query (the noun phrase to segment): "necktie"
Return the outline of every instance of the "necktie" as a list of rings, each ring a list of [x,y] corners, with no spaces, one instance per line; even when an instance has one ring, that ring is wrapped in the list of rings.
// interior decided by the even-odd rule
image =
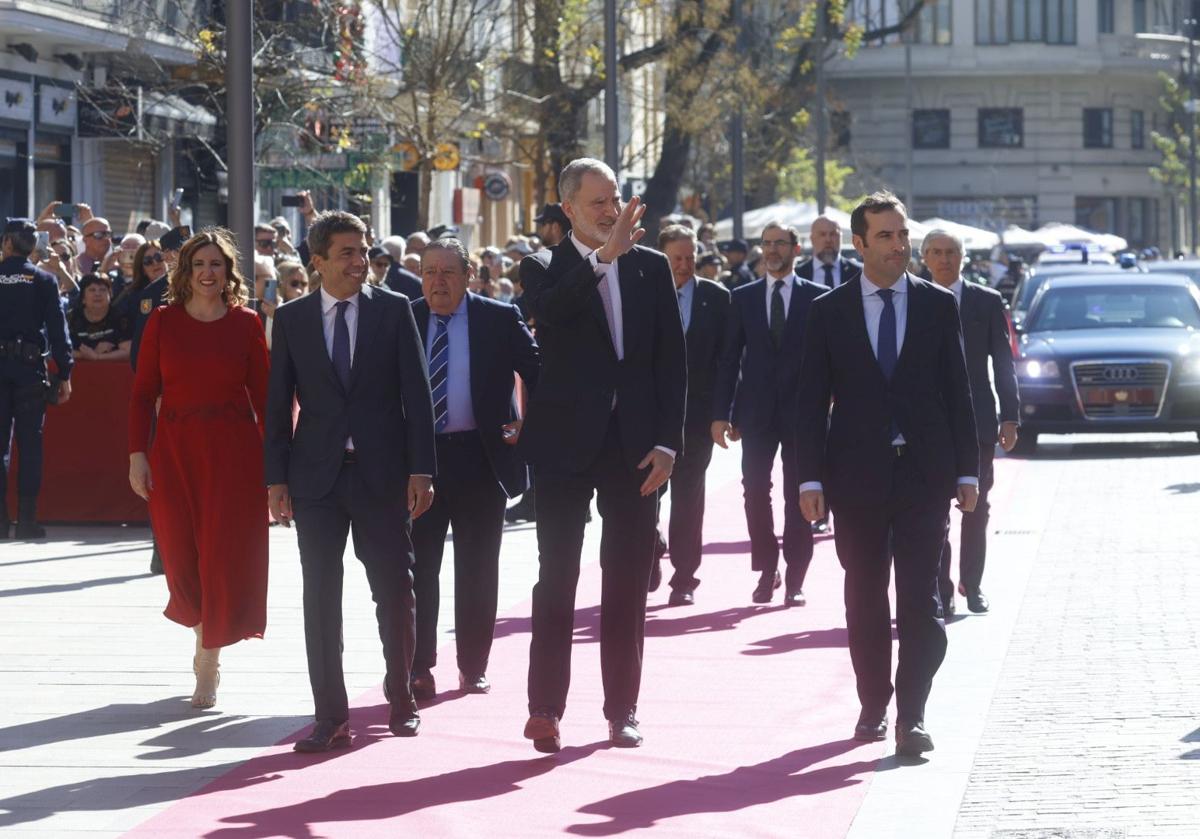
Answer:
[[[608,283],[610,276],[607,271],[600,278],[597,289],[601,298],[614,350],[619,358],[623,355],[616,329],[613,303]]]
[[[349,330],[346,316],[346,312],[350,304],[349,301],[341,301],[335,304],[337,308],[332,351],[332,360],[335,371],[344,389],[348,391],[350,386],[351,368],[351,354]]]
[[[896,315],[893,298],[894,290],[890,289],[881,289],[877,293],[883,302],[883,310],[879,322],[877,359],[885,378],[890,381],[897,361],[897,330]]]
[[[448,383],[447,379],[449,354],[448,325],[451,315],[436,315],[437,325],[429,362],[431,391],[434,405],[435,432],[442,433],[448,425]]]
[[[834,288],[833,270],[833,266],[830,264],[823,264],[824,276],[824,281],[828,288]]]
[[[682,323],[685,333],[687,332],[688,324],[688,314],[685,310],[684,298],[682,290],[677,290],[677,299]]]
[[[786,318],[783,296],[782,297],[783,280],[776,280],[773,287],[770,312],[769,329],[773,345],[777,350],[781,348]]]

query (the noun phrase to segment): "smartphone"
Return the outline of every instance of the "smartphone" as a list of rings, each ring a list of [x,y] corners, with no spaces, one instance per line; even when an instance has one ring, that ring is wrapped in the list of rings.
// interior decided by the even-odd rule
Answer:
[[[278,281],[275,277],[267,280],[263,295],[263,302],[272,304],[276,304],[277,300],[277,293]]]
[[[36,233],[35,249],[44,255],[48,255],[49,247],[49,235],[48,231],[40,231]]]
[[[70,219],[75,217],[77,213],[77,207],[72,203],[61,203],[56,211],[58,216],[66,219]]]
[[[181,202],[184,191],[184,188],[175,188],[171,200],[171,207],[178,209],[181,207]]]
[[[284,195],[281,199],[281,207],[299,207],[303,206],[303,197],[298,195]]]

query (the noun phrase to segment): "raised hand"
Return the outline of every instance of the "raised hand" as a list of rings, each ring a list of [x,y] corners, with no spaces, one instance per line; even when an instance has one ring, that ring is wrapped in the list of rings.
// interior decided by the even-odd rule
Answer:
[[[605,263],[611,263],[630,250],[645,234],[645,229],[638,226],[646,208],[640,201],[639,197],[634,196],[622,210],[610,233],[608,240],[598,251],[598,258]]]

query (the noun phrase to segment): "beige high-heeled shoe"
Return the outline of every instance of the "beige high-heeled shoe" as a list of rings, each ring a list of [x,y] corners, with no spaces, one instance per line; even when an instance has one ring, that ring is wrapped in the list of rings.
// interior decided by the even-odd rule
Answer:
[[[192,708],[206,709],[215,706],[217,689],[220,681],[219,662],[220,648],[205,649],[202,644],[202,627],[198,625],[194,628],[196,636],[196,649],[193,661],[193,671],[196,677],[196,684],[191,701]]]

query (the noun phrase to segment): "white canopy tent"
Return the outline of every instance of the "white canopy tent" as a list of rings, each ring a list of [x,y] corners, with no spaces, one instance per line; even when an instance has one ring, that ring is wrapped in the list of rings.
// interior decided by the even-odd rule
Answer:
[[[1073,225],[1061,223],[1047,223],[1034,232],[1047,246],[1077,244],[1091,244],[1096,245],[1107,252],[1115,252],[1125,250],[1128,246],[1127,240],[1114,234],[1093,232]]]
[[[743,216],[743,227],[746,238],[752,242],[760,237],[763,227],[773,219],[798,229],[802,240],[807,246],[807,236],[812,223],[820,214],[815,203],[785,200],[780,202],[746,212]],[[850,214],[832,207],[827,207],[824,214],[842,226],[844,245],[849,246],[851,240],[850,225]],[[720,240],[733,238],[733,218],[726,218],[715,223],[716,238]],[[910,236],[915,248],[923,238],[928,228],[925,224],[910,219],[909,226]]]
[[[935,217],[923,221],[920,223],[930,230],[937,228],[946,230],[960,237],[963,241],[965,250],[989,250],[999,243],[1000,238],[997,233],[944,219]]]

